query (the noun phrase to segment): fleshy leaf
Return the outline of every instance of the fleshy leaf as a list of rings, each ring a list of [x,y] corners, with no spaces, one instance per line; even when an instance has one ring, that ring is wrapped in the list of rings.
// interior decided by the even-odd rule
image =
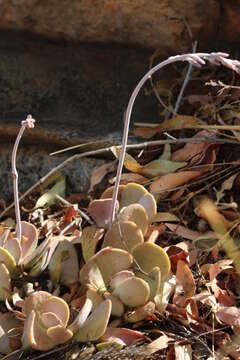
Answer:
[[[144,237],[146,233],[148,228],[148,217],[147,213],[145,209],[141,204],[135,203],[136,204],[131,204],[124,208],[123,208],[118,217],[119,221],[123,220],[124,221],[131,221],[135,223],[139,229],[141,229]]]
[[[86,262],[95,254],[97,245],[98,243],[101,239],[104,233],[104,229],[100,229],[98,228],[94,225],[90,226],[86,226],[82,231],[81,240],[82,254],[85,262]]]
[[[55,325],[57,326],[52,327],[47,330],[47,335],[54,343],[58,344],[62,344],[68,341],[72,338],[73,334],[70,330],[59,325]]]
[[[109,246],[115,248],[127,250],[131,252],[134,247],[138,244],[140,244],[144,242],[144,238],[142,232],[134,222],[130,221],[121,221],[121,218],[119,222],[118,219],[110,228],[106,233],[104,239],[103,245],[102,246],[103,248]]]
[[[92,311],[93,303],[90,298],[86,298],[86,299],[82,307],[73,323],[71,323],[68,327],[68,329],[74,333],[78,332],[83,326],[85,323],[91,311]]]
[[[143,305],[148,301],[150,293],[150,289],[148,283],[141,279],[136,277],[131,277],[127,279],[126,279],[120,283],[113,293],[114,295],[118,296],[123,303],[124,304],[129,307],[138,307]]]
[[[23,236],[21,240],[21,246],[22,252],[21,257],[23,261],[25,257],[33,252],[37,246],[38,240],[38,233],[36,228],[34,225],[24,221],[21,222],[22,226],[22,234]]]
[[[159,267],[155,267],[149,274],[150,275],[145,275],[145,274],[139,271],[135,271],[135,275],[143,280],[148,283],[150,289],[150,293],[149,298],[151,301],[159,291],[160,289],[161,277],[161,273]]]
[[[56,286],[59,282],[65,285],[69,285],[70,284],[78,281],[79,268],[78,261],[77,253],[74,246],[66,240],[60,242],[51,258],[48,268],[50,274],[50,278]]]
[[[95,222],[98,227],[107,229],[109,226],[111,212],[112,200],[111,198],[107,199],[99,199],[91,201],[88,210],[89,214],[91,217]],[[117,204],[117,211],[119,207],[118,201]]]
[[[0,262],[4,263],[9,271],[11,275],[11,277],[14,273],[16,269],[16,262],[13,256],[5,249],[1,247],[0,248]]]
[[[17,265],[18,263],[19,265],[19,261],[21,256],[22,251],[21,246],[17,238],[13,238],[9,237],[6,242],[4,247],[13,257]]]
[[[115,274],[111,279],[110,284],[109,284],[112,290],[115,290],[120,284],[121,283],[125,280],[129,278],[134,277],[135,275],[132,271],[124,270]]]
[[[4,263],[0,263],[0,301],[4,301],[10,297],[11,293],[11,279],[10,274],[7,268]]]
[[[150,316],[154,313],[155,309],[155,305],[154,302],[150,301],[144,305],[137,308],[132,311],[125,313],[124,318],[125,322],[130,323],[135,323],[139,321],[145,320],[148,316]]]
[[[153,195],[149,193],[146,193],[139,199],[138,204],[142,205],[145,209],[148,217],[148,222],[151,223],[152,223],[156,215],[157,211],[157,206],[156,201]]]
[[[14,330],[19,331],[19,327],[20,329],[22,325],[22,323],[20,320],[16,318],[14,314],[9,312],[5,312],[7,313],[0,314],[0,353],[3,354],[8,354],[10,353],[14,350],[11,345],[11,341],[10,336],[14,336]]]
[[[108,284],[114,274],[120,271],[129,269],[132,264],[132,256],[125,250],[107,247],[99,251],[96,255],[95,255],[84,265],[80,271],[80,281],[83,285],[87,285],[89,282],[89,275],[91,271],[92,265],[95,263],[98,267],[100,271],[103,278],[105,284]]]
[[[88,285],[88,289],[86,293],[86,298],[91,300],[92,304],[92,310],[94,310],[100,303],[104,301],[104,295],[103,297],[104,292],[101,292],[99,291],[95,288],[90,285]]]
[[[108,187],[103,193],[102,192],[101,199],[112,198],[114,189],[114,186],[112,186]],[[118,197],[117,199],[120,203],[121,202],[121,198],[122,192],[125,187],[125,185],[124,184],[120,184],[119,186]]]
[[[105,299],[109,299],[111,301],[112,305],[111,315],[114,316],[121,317],[124,313],[124,306],[122,302],[118,297],[113,294],[107,292],[103,294]]]
[[[133,330],[126,328],[121,328],[107,327],[106,331],[101,339],[103,341],[112,342],[116,342],[124,346],[128,346],[140,339],[143,339],[145,335],[142,332]]]
[[[23,348],[26,349],[30,347],[37,350],[46,351],[61,343],[68,341],[72,336],[71,330],[67,329],[66,326],[68,322],[70,314],[69,308],[66,302],[62,299],[52,295],[44,291],[38,291],[31,294],[25,301],[23,307],[23,311],[26,315],[26,319],[24,325],[24,329],[22,338]]]
[[[91,265],[91,267],[89,271],[89,275],[88,280],[89,278],[89,285],[94,288],[101,293],[105,291],[106,291],[106,286],[103,279],[101,272],[96,262],[92,262]]]
[[[123,189],[121,193],[121,196],[120,207],[126,207],[131,204],[136,203],[140,200],[142,196],[148,193],[144,186],[141,185],[136,183],[128,183]]]
[[[100,304],[93,312],[75,334],[74,337],[76,341],[82,342],[95,341],[102,337],[106,330],[109,320],[111,314],[112,304],[110,300],[106,300]]]
[[[144,244],[137,245],[133,250],[133,256],[136,260],[141,268],[141,269],[147,273],[150,273],[154,268],[155,267],[159,267],[159,268],[161,272],[161,282],[163,282],[170,270],[170,261],[168,256],[166,252],[159,246],[153,243],[142,243]]]

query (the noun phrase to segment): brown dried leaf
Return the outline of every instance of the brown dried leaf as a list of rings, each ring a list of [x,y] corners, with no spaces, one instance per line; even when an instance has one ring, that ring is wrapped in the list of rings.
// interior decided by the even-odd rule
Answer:
[[[112,162],[106,163],[94,169],[91,176],[89,192],[91,192],[93,191],[95,186],[100,183],[107,174],[113,171],[114,171],[115,162],[113,160]]]
[[[226,307],[222,306],[219,310],[217,310],[215,314],[218,321],[225,324],[235,327],[240,328],[240,309],[234,306]]]
[[[141,175],[136,173],[123,173],[121,176],[121,184],[127,184],[133,182],[140,184],[143,184],[147,182],[148,180],[148,179]],[[108,182],[111,184],[115,183],[115,182],[115,177]]]
[[[112,342],[116,342],[124,346],[128,346],[140,339],[143,339],[145,336],[142,332],[133,330],[126,328],[117,328],[109,326],[108,326],[101,340],[102,341]]]
[[[162,335],[155,340],[153,341],[149,344],[144,347],[144,355],[149,355],[153,354],[158,351],[161,350],[165,349],[168,347],[169,343],[170,342],[174,341],[174,339],[170,337],[163,333],[163,335]]]
[[[178,115],[173,118],[166,121],[156,126],[152,127],[139,127],[133,131],[136,136],[140,136],[146,138],[150,138],[154,135],[158,133],[161,133],[165,131],[175,130],[179,130],[187,128],[194,128],[202,123],[201,120],[193,116],[183,115]]]
[[[225,260],[221,260],[216,263],[210,265],[208,272],[209,272],[210,281],[212,281],[223,271],[227,269],[231,269],[233,268],[232,265],[233,261],[230,259],[223,259]]]
[[[194,240],[199,237],[203,235],[202,233],[197,231],[191,230],[188,228],[178,224],[166,223],[164,224],[175,234],[183,238],[190,240]],[[209,231],[204,235],[214,236],[216,234],[213,232]]]
[[[181,172],[174,173],[170,173],[159,178],[151,183],[150,188],[151,193],[156,194],[165,191],[170,190],[187,183],[195,178],[199,177],[202,173],[199,171],[179,171]]]
[[[177,265],[176,278],[176,287],[174,296],[173,301],[173,303],[181,307],[184,307],[186,299],[190,298],[190,297],[194,296],[195,292],[195,285],[192,273],[188,266],[184,261],[180,260],[179,260]]]
[[[190,161],[190,164],[199,164],[203,159],[208,148],[214,144],[214,137],[212,143],[208,142],[195,143],[188,143],[182,148],[176,151],[172,154],[172,160],[177,161]],[[195,135],[194,138],[205,137],[209,137],[209,138],[213,137],[213,134],[208,131],[201,131]]]

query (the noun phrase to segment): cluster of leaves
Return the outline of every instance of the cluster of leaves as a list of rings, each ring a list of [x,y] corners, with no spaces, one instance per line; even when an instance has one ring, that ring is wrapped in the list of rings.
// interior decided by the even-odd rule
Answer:
[[[156,202],[153,196],[142,186],[135,183],[131,183],[126,186],[122,186],[119,195],[119,214],[116,220],[111,226],[108,222],[111,200],[112,188],[108,188],[102,195],[102,199],[91,201],[89,208],[89,213],[97,225],[86,226],[82,231],[75,229],[75,236],[56,235],[46,230],[52,224],[48,223],[42,228],[42,233],[47,232],[44,240],[38,246],[38,231],[36,227],[28,222],[22,221],[22,238],[20,243],[16,237],[16,233],[7,228],[1,227],[0,266],[0,290],[1,300],[5,302],[9,312],[3,313],[2,324],[8,316],[12,320],[3,331],[0,352],[5,353],[12,351],[11,344],[11,335],[18,330],[18,345],[24,349],[31,348],[39,350],[48,350],[59,344],[64,343],[72,338],[80,342],[95,341],[103,337],[104,341],[112,339],[111,331],[106,328],[111,316],[122,318],[124,323],[134,323],[154,314],[155,306],[159,311],[163,309],[162,298],[165,281],[168,277],[170,269],[170,262],[166,253],[160,246],[153,243],[148,239],[144,242],[144,237],[156,215]],[[39,276],[47,268],[48,274],[55,288],[60,285],[79,288],[71,298],[71,305],[80,309],[72,323],[68,325],[70,313],[69,307],[66,301],[59,297],[42,290],[34,291],[34,282],[23,285],[24,291],[12,285],[24,281],[24,277],[33,278]],[[122,346],[126,344],[121,338],[124,334],[129,336],[130,340],[144,336],[137,332],[121,329],[123,333],[118,340]],[[63,219],[64,227],[78,212],[70,208]],[[81,248],[83,258],[79,264],[75,243],[81,243]],[[97,246],[102,237],[101,250],[97,251]]]

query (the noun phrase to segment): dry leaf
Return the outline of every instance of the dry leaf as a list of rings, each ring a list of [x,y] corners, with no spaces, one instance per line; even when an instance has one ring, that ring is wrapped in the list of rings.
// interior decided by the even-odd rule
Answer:
[[[162,176],[158,179],[152,182],[150,186],[150,191],[152,194],[156,194],[162,192],[173,189],[179,186],[183,185],[187,183],[193,179],[198,177],[202,174],[201,173],[200,171],[182,171],[175,173],[170,173],[166,175]]]
[[[194,240],[199,237],[203,235],[202,233],[197,231],[191,230],[188,228],[178,224],[166,223],[164,224],[173,232],[177,235],[183,238],[190,240]],[[209,231],[204,234],[209,237],[214,235],[216,236],[214,232]]]
[[[210,141],[204,142],[198,143],[200,142],[194,143],[188,143],[183,147],[172,154],[172,160],[177,161],[190,161],[190,164],[199,164],[203,159],[208,148],[214,145],[215,145],[213,135],[215,136],[213,132],[213,134],[207,131],[202,131],[198,133],[192,138],[207,137],[210,139],[213,138],[212,144]]]
[[[113,160],[112,162],[106,163],[94,169],[92,173],[90,181],[90,185],[89,192],[91,192],[93,191],[95,186],[100,183],[107,174],[113,171],[114,171],[115,163]]]
[[[229,306],[231,307],[222,307],[218,310],[217,310],[215,314],[218,321],[220,321],[220,322],[231,326],[236,327],[240,329],[240,309],[234,306]]]
[[[127,153],[125,155],[124,164],[125,168],[134,173],[138,173],[150,178],[155,176],[167,174],[175,171],[187,165],[185,162],[178,162],[172,161],[168,159],[170,157],[169,150],[170,152],[169,146],[166,145],[163,154],[156,160],[151,161],[145,165],[140,165],[132,156]],[[116,158],[119,158],[120,154],[120,150],[116,147],[112,147],[111,149]]]
[[[154,222],[179,222],[180,220],[177,216],[169,212],[158,212],[155,217],[153,221]]]
[[[198,125],[202,124],[202,121],[193,116],[183,115],[178,115],[173,118],[166,121],[156,126],[152,127],[139,127],[134,130],[134,135],[139,136],[146,138],[151,138],[153,135],[161,133],[165,131],[175,130],[179,130],[189,128],[195,128],[197,124]]]
[[[112,342],[116,342],[124,346],[128,346],[140,339],[143,339],[145,336],[142,332],[129,329],[125,328],[117,328],[109,326],[108,326],[101,340],[102,341]]]
[[[183,307],[185,303],[186,300],[191,297],[194,296],[195,292],[195,285],[192,273],[188,266],[184,261],[180,260],[179,260],[177,265],[176,278],[176,287],[174,296],[173,301],[173,303],[181,307]]]
[[[175,340],[165,334],[163,334],[155,340],[150,343],[144,347],[144,355],[146,355],[148,356],[160,350],[166,349],[168,346],[170,341],[171,342]]]
[[[147,182],[148,180],[148,179],[141,175],[136,173],[123,173],[121,176],[121,184],[127,184],[133,182],[140,184],[143,184]],[[114,184],[116,179],[115,177],[111,179],[109,181],[110,184]]]

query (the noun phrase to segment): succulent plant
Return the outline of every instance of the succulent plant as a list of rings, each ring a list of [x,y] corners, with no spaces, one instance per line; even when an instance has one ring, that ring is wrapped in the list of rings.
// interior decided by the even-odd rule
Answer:
[[[67,329],[70,313],[67,303],[62,299],[52,295],[44,291],[40,291],[33,293],[28,297],[27,297],[23,306],[23,312],[26,316],[22,338],[23,349],[31,348],[39,350],[48,350],[59,344],[64,343],[70,339],[73,334],[71,330]]]
[[[121,211],[119,215],[118,214],[119,221],[131,221],[135,223],[140,228],[144,236],[147,230],[148,224],[152,222],[156,213],[156,203],[155,199],[143,186],[136,183],[130,183],[126,185],[121,185],[116,209]],[[91,216],[94,220],[98,226],[107,229],[110,227],[110,213],[111,211],[113,187],[109,187],[111,188],[106,189],[99,200],[94,200],[90,203],[89,208],[89,212]]]
[[[78,281],[79,265],[76,250],[72,243],[68,241],[68,237],[62,236],[57,236],[47,237],[38,247],[38,231],[34,225],[24,221],[21,221],[21,229],[22,237],[20,242],[16,236],[15,232],[11,232],[9,228],[0,227],[0,300],[3,301],[11,297],[11,280],[17,278],[20,273],[21,275],[22,270],[27,271],[30,275],[34,277],[39,275],[49,266],[50,277],[54,284],[60,282],[66,285]]]
[[[170,270],[170,263],[167,255],[161,247],[155,244],[147,243],[142,243],[133,247],[132,254],[122,249],[110,247],[105,247],[89,259],[80,271],[80,281],[82,285],[87,287],[86,297],[92,301],[93,310],[108,298],[112,303],[111,314],[119,317],[124,316],[124,320],[133,322],[135,320],[142,319],[151,313],[155,310],[154,298],[161,295],[162,288],[161,283],[161,272],[163,282]],[[138,262],[139,267],[135,267],[134,259]]]
[[[85,263],[80,271],[80,283],[87,288],[86,298],[91,300],[93,310],[99,307],[107,299],[112,302],[111,314],[123,318],[125,322],[133,322],[141,320],[154,313],[156,306],[160,306],[164,282],[170,270],[170,262],[167,254],[161,247],[153,243],[144,242],[144,237],[156,215],[156,202],[154,198],[143,186],[133,183],[120,186],[120,191],[118,195],[118,206],[120,210],[115,221],[110,226],[110,218],[111,198],[113,191],[112,187],[106,189],[99,200],[94,200],[89,207],[89,213],[95,221],[97,226],[104,227],[106,231],[102,245],[102,249],[95,254],[96,248],[100,238],[97,234],[97,227],[89,226],[82,233],[82,251],[84,255]]]

